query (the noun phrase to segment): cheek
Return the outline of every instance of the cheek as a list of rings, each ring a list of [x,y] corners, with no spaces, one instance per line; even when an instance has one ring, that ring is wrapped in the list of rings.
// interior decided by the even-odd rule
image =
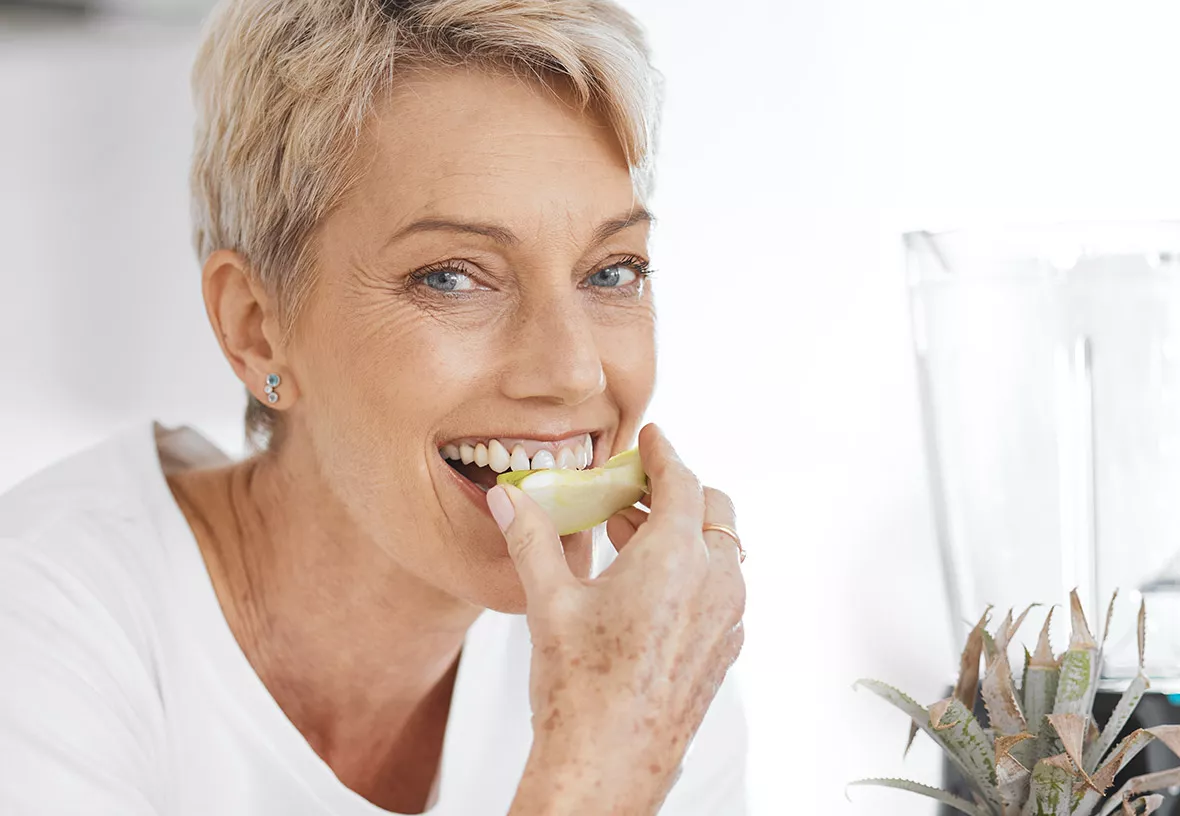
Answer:
[[[402,305],[387,305],[381,310],[367,315],[358,310],[333,327],[325,327],[321,334],[333,338],[319,356],[317,368],[324,386],[330,390],[335,415],[346,412],[363,425],[379,427],[385,431],[407,430],[403,444],[421,448],[422,437],[412,432],[434,426],[487,369],[486,353],[490,345],[479,331],[452,326],[425,312]]]
[[[645,410],[654,389],[656,370],[656,345],[654,316],[647,310],[626,322],[619,321],[599,331],[599,345],[608,388],[613,398],[626,415],[623,420],[632,421]]]

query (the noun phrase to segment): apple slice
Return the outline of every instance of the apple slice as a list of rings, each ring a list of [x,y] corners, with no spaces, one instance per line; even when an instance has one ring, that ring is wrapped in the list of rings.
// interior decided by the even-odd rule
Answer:
[[[621,453],[608,460],[603,467],[579,471],[570,469],[550,469],[504,472],[497,477],[497,484],[511,484],[525,492],[543,508],[553,521],[560,536],[589,529],[607,520],[618,511],[634,504],[649,490],[637,447]]]

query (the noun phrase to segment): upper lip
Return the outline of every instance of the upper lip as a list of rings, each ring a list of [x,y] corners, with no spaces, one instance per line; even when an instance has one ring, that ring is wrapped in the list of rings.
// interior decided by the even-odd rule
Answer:
[[[441,445],[450,444],[458,440],[526,439],[544,442],[559,442],[588,433],[596,443],[603,433],[602,428],[587,428],[579,430],[546,433],[533,430],[524,431],[520,430],[481,434],[467,434],[450,437],[442,441]]]

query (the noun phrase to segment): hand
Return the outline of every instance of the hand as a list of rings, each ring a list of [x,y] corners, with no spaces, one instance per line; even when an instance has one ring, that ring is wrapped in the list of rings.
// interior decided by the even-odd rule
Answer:
[[[508,549],[523,582],[533,646],[530,686],[535,745],[511,814],[549,813],[552,804],[594,806],[577,812],[655,814],[676,778],[686,750],[725,675],[742,648],[745,593],[735,542],[720,533],[701,534],[705,521],[734,526],[734,509],[724,493],[701,486],[656,426],[648,424],[639,435],[640,454],[651,484],[650,515],[637,506],[620,512],[607,523],[608,534],[621,553],[598,579],[578,579],[567,566],[559,537],[544,511],[516,488],[493,488],[488,499],[500,520],[512,516],[504,528]]]

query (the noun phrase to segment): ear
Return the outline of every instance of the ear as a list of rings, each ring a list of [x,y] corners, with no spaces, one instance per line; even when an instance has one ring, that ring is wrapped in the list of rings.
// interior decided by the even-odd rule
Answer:
[[[208,318],[224,354],[234,371],[256,399],[277,411],[289,407],[298,395],[297,383],[286,363],[281,345],[282,334],[274,302],[253,275],[245,258],[239,253],[227,250],[218,250],[211,254],[204,265],[202,276],[202,289]],[[271,405],[267,398],[267,376],[272,373],[280,375],[282,400]]]

